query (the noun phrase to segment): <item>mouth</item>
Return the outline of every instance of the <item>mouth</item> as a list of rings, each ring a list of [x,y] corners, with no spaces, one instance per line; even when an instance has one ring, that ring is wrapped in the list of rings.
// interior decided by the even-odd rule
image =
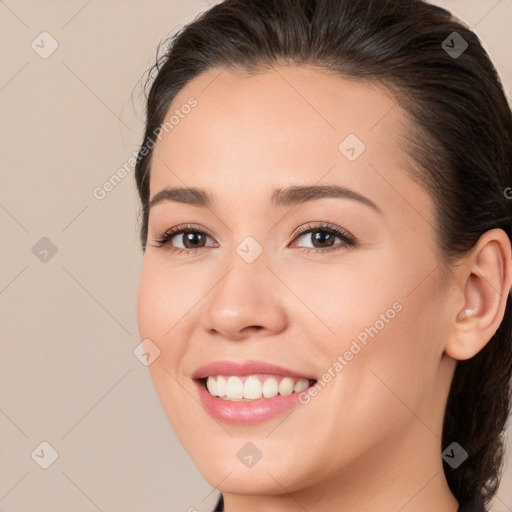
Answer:
[[[271,399],[280,396],[286,396],[299,393],[315,385],[318,379],[304,378],[294,378],[286,376],[281,376],[273,374],[253,374],[251,375],[213,375],[201,378],[195,379],[210,395],[228,401],[250,401]]]
[[[220,360],[208,363],[196,369],[191,376],[196,386],[199,400],[207,412],[217,420],[234,424],[248,425],[266,421],[273,418],[287,410],[309,402],[305,400],[310,387],[315,385],[318,381],[315,375],[305,373],[297,367],[293,369],[277,364],[262,360]]]

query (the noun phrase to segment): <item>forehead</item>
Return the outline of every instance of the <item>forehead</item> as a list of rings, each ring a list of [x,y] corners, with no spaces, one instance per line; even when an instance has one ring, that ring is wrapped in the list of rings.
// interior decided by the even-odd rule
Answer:
[[[397,188],[416,187],[406,170],[412,163],[400,147],[400,135],[410,128],[408,117],[386,88],[377,82],[361,82],[328,72],[300,67],[277,67],[254,75],[221,69],[211,70],[197,77],[186,85],[173,100],[165,119],[173,121],[169,130],[162,133],[153,153],[150,183],[150,197],[163,188],[170,186],[183,186],[207,188],[216,196],[222,194],[233,201],[237,195],[245,199],[245,194],[269,196],[273,189],[291,184],[310,184],[322,181],[334,182],[359,190],[368,196],[396,202]],[[386,185],[386,176],[397,186]]]

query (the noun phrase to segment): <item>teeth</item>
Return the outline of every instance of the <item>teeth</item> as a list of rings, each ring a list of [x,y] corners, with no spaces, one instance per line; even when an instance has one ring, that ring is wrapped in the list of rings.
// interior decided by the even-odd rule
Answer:
[[[262,394],[262,385],[258,378],[253,376],[249,376],[243,385],[243,398],[250,399],[256,399],[261,398]],[[236,377],[233,378],[240,380]]]
[[[278,395],[278,383],[276,379],[272,377],[269,378],[265,379],[265,380],[262,386],[262,393],[264,398],[272,398]]]
[[[225,376],[207,377],[206,386],[211,395],[219,397],[226,400],[240,401],[241,400],[252,400],[264,398],[273,398],[279,394],[284,396],[289,395],[295,392],[299,392],[309,387],[309,379],[294,379],[287,377],[281,378],[272,376],[260,378],[254,375],[244,377],[245,382],[239,377],[235,376],[223,377]]]
[[[293,391],[295,392],[299,392],[309,387],[309,381],[305,379],[300,379],[295,383]]]
[[[207,388],[210,393],[214,396],[222,396],[226,394],[226,384],[227,386],[226,379],[220,376],[217,379],[217,383],[213,378],[209,377],[207,380]]]
[[[293,393],[294,383],[294,381],[290,378],[286,378],[282,379],[279,385],[279,393],[282,395],[288,395]]]
[[[218,393],[216,384],[214,379],[210,377],[208,377],[206,384],[207,388],[209,392],[212,396],[218,396]]]
[[[226,396],[238,400],[244,398],[244,385],[239,378],[231,375],[228,379],[226,389]]]
[[[216,389],[218,396],[225,396],[226,392],[227,383],[225,378],[220,376],[217,378]]]

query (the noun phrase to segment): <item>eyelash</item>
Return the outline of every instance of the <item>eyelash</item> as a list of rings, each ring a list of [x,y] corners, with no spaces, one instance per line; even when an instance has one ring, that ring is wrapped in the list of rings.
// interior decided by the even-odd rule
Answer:
[[[323,249],[303,247],[297,248],[304,252],[324,253],[339,250],[357,245],[355,237],[345,230],[336,226],[326,223],[313,224],[309,224],[304,226],[295,233],[293,240],[307,233],[318,231],[322,231],[327,232],[341,238],[344,245],[340,245]],[[160,248],[168,245],[169,241],[177,235],[186,232],[199,233],[213,239],[207,232],[193,225],[185,224],[171,228],[155,241],[154,247]],[[168,250],[173,253],[193,255],[190,253],[201,253],[201,249],[205,249],[208,247],[201,247],[197,249],[169,248]]]

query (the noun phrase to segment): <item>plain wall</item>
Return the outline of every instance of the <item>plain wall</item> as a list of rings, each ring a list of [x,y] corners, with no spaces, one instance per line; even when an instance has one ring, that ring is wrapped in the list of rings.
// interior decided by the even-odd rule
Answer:
[[[0,195],[0,214],[3,254],[0,275],[1,337],[0,386],[0,512],[166,511],[211,510],[218,492],[204,481],[173,434],[156,396],[147,369],[132,352],[140,342],[136,320],[135,295],[142,253],[139,245],[137,219],[138,206],[132,171],[100,201],[92,195],[137,151],[142,136],[144,104],[137,83],[154,60],[158,42],[210,6],[203,0],[129,1],[0,1],[0,35],[2,55],[0,82],[2,185]],[[511,42],[512,0],[441,0],[437,3],[447,8],[475,29],[498,69],[510,97],[512,80]],[[507,471],[492,511],[512,511],[512,460],[509,446]],[[51,444],[60,456],[48,469],[42,469],[30,455],[50,452],[38,447],[43,440]],[[30,45],[34,41],[38,52],[50,51],[52,42],[42,32],[46,31],[59,43],[56,52],[44,59]]]

